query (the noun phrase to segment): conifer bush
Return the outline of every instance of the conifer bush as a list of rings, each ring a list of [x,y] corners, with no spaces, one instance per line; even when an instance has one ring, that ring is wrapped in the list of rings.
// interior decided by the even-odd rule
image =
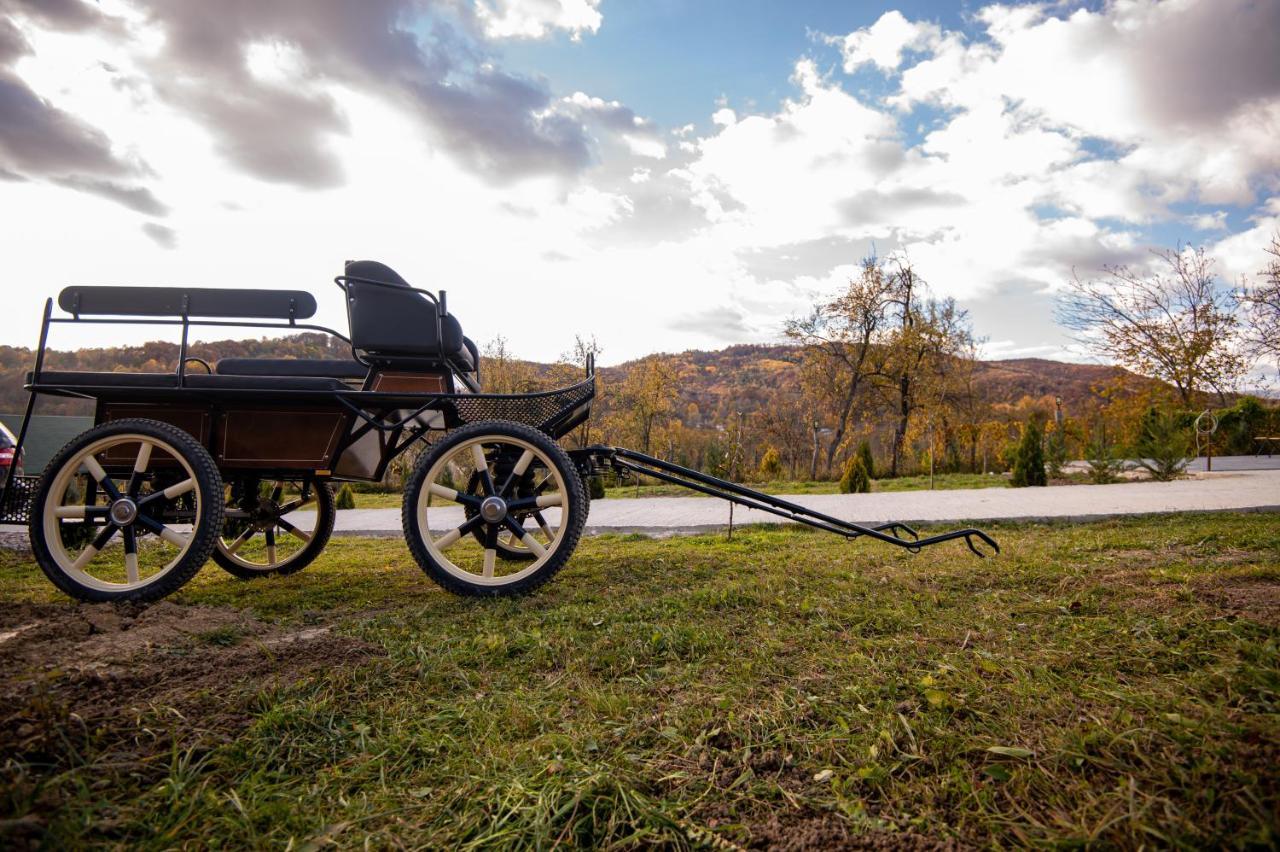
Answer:
[[[335,502],[336,509],[355,509],[356,505],[353,491],[350,484],[343,484],[336,495]]]
[[[870,479],[864,462],[861,456],[855,453],[846,465],[843,475],[839,483],[840,493],[868,493],[870,489]]]
[[[1193,440],[1190,432],[1176,415],[1158,411],[1152,407],[1144,414],[1139,435],[1133,449],[1137,464],[1147,470],[1153,480],[1164,482],[1173,480],[1182,476],[1193,452]]]
[[[857,448],[857,456],[862,459],[864,467],[866,471],[868,479],[874,479],[876,474],[873,455],[868,441],[864,441],[860,442]]]
[[[1047,480],[1043,442],[1043,434],[1040,424],[1033,417],[1026,425],[1016,451],[1011,482],[1012,487],[1046,486]]]
[[[761,459],[758,470],[761,481],[774,481],[780,478],[782,471],[782,465],[780,456],[776,448],[769,446]]]

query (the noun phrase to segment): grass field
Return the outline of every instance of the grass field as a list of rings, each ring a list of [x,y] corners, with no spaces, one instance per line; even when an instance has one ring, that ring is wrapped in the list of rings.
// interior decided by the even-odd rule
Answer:
[[[725,538],[588,538],[563,573],[531,598],[481,601],[451,597],[427,582],[398,541],[336,539],[319,562],[296,576],[244,584],[210,566],[170,604],[109,612],[67,604],[20,552],[0,552],[0,635],[33,618],[91,625],[49,634],[57,659],[2,655],[28,633],[1,642],[0,831],[60,848],[94,844],[148,847],[528,847],[632,845],[824,847],[857,840],[868,848],[932,848],[935,841],[978,845],[1273,846],[1280,842],[1280,529],[1276,516],[1216,514],[1069,525],[995,527],[1005,554],[980,562],[957,544],[913,555],[797,529],[749,529]],[[130,663],[110,658],[83,671],[103,643],[160,626],[154,612],[185,628],[152,633]]]

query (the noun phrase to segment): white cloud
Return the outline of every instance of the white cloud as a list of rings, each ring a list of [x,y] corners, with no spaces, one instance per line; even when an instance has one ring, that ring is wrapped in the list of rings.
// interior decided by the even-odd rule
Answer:
[[[1266,87],[1279,73],[1231,58],[1249,51],[1261,4],[1231,7],[1253,25],[1204,26],[1204,12],[1237,0],[1123,0],[1096,12],[1045,5],[979,9],[973,29],[956,33],[891,12],[865,30],[835,39],[847,68],[892,71],[884,98],[859,90],[820,56],[795,62],[789,98],[765,111],[726,99],[675,130],[655,126],[622,102],[571,89],[522,99],[545,139],[568,133],[584,145],[572,168],[508,170],[501,182],[468,164],[466,144],[440,145],[406,96],[354,72],[337,81],[312,74],[316,53],[265,35],[242,56],[251,83],[329,103],[346,130],[324,132],[322,144],[346,178],[341,184],[306,190],[261,179],[227,162],[208,126],[157,95],[154,59],[166,50],[161,27],[145,16],[132,18],[128,40],[24,29],[36,51],[14,67],[36,94],[102,132],[116,158],[146,163],[146,180],[173,212],[158,223],[96,196],[33,180],[2,184],[7,208],[25,211],[6,234],[11,277],[30,283],[13,297],[12,342],[32,343],[40,301],[68,280],[299,287],[317,292],[326,324],[343,327],[342,304],[329,280],[346,257],[371,257],[387,261],[418,286],[446,289],[469,334],[481,340],[502,332],[522,356],[554,358],[575,332],[596,332],[612,362],[654,351],[776,337],[781,320],[845,281],[864,252],[904,250],[939,293],[981,300],[994,354],[1068,354],[1047,320],[1028,322],[1075,266],[1087,274],[1105,262],[1144,258],[1153,226],[1218,228],[1220,269],[1228,278],[1258,270],[1262,248],[1280,223],[1280,86]],[[491,38],[532,38],[597,31],[598,2],[520,5],[494,0],[479,6],[478,17]],[[1198,80],[1182,76],[1175,92],[1176,62],[1151,58],[1180,44],[1193,26],[1201,31],[1201,52],[1182,50],[1175,57],[1214,79],[1221,98],[1205,99]],[[483,135],[517,157],[528,139],[479,123]],[[1227,232],[1256,197],[1265,199],[1245,228]],[[1230,80],[1206,66],[1226,62]]]
[[[1258,175],[1280,168],[1280,146],[1273,144],[1280,130],[1280,67],[1275,60],[1275,34],[1280,31],[1280,4],[1230,0],[1127,0],[1097,12],[1079,9],[1064,18],[1047,15],[1045,7],[986,7],[978,14],[991,41],[968,41],[954,33],[944,34],[929,57],[902,72],[900,91],[889,101],[904,110],[923,102],[971,114],[996,109],[1015,115],[1016,121],[1080,139],[1105,140],[1130,151],[1122,163],[1134,182],[1159,187],[1163,202],[1193,199],[1212,204],[1251,204]],[[1151,211],[1137,210],[1139,220]]]
[[[1197,230],[1208,231],[1224,230],[1227,226],[1227,210],[1217,210],[1188,216],[1185,221]]]
[[[844,58],[843,67],[847,73],[852,73],[864,64],[872,64],[885,71],[895,71],[902,62],[904,51],[926,49],[935,46],[941,37],[941,31],[937,25],[926,22],[910,22],[898,10],[891,10],[882,15],[872,26],[857,30],[841,38],[829,40],[839,45]]]
[[[492,38],[541,39],[558,30],[566,30],[574,41],[580,40],[583,34],[597,32],[603,20],[599,10],[600,0],[478,0],[476,12],[484,27],[486,35]]]

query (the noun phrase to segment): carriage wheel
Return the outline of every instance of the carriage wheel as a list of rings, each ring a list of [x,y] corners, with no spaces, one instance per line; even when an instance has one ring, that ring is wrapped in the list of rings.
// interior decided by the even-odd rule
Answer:
[[[586,507],[581,480],[571,460],[551,438],[529,426],[505,421],[475,423],[452,432],[422,456],[414,470],[403,504],[402,521],[409,548],[424,571],[448,590],[465,595],[511,595],[528,591],[547,581],[567,561],[576,546],[586,520]],[[504,530],[532,554],[533,559],[499,562],[499,541]],[[525,493],[517,485],[528,474],[537,485],[536,493]],[[477,478],[479,494],[467,493],[473,475]],[[523,523],[538,516],[543,520],[526,528]]]
[[[267,479],[243,477],[227,487],[223,527],[212,556],[217,565],[236,577],[247,579],[270,575],[287,575],[302,570],[322,552],[330,537],[336,521],[335,496],[329,483],[294,478]]]
[[[193,577],[208,558],[222,524],[222,481],[212,457],[191,435],[171,425],[139,418],[109,422],[86,431],[62,448],[49,463],[33,508],[30,531],[33,553],[42,570],[57,587],[73,597],[92,602],[155,600],[174,592]]]

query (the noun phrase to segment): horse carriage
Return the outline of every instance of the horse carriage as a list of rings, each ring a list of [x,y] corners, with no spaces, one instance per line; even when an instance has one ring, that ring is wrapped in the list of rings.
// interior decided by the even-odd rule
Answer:
[[[375,261],[354,261],[334,280],[344,293],[350,335],[309,323],[317,301],[306,291],[188,288],[72,286],[59,293],[57,317],[51,299],[46,303],[25,418],[17,441],[19,454],[39,395],[93,399],[95,425],[62,447],[39,476],[19,476],[11,466],[0,497],[0,523],[27,523],[34,559],[57,588],[84,601],[156,600],[183,586],[209,560],[241,579],[299,572],[324,549],[336,522],[333,482],[379,482],[392,461],[418,442],[426,445],[407,480],[401,510],[404,535],[412,556],[430,577],[450,591],[473,596],[525,593],[546,581],[567,562],[580,539],[589,512],[588,479],[609,472],[652,477],[851,538],[865,536],[912,550],[960,538],[980,557],[979,543],[999,552],[995,541],[976,528],[921,537],[903,523],[861,526],[629,449],[604,446],[565,449],[561,441],[588,418],[595,395],[594,364],[588,358],[584,380],[562,389],[522,394],[482,393],[480,354],[447,307],[446,295],[414,288],[387,266]],[[93,323],[181,326],[177,369],[164,373],[66,371],[44,366],[51,325]],[[323,332],[348,344],[351,359],[224,358],[212,363],[189,355],[190,330],[208,326]]]

